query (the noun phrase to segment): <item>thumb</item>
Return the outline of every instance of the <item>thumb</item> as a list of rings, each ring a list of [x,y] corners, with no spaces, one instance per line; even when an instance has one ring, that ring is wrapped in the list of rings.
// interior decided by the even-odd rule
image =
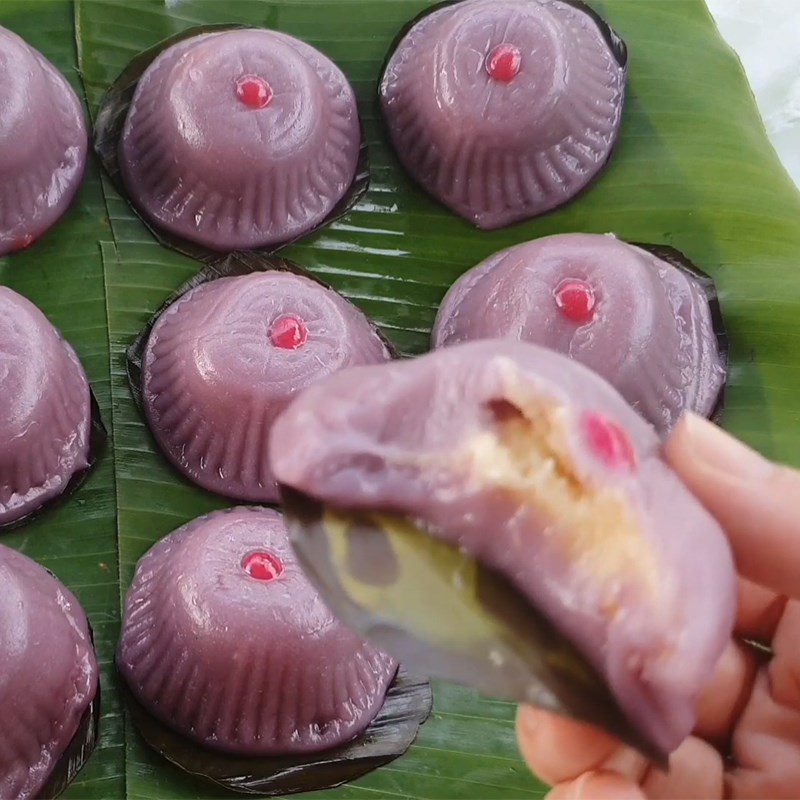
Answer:
[[[664,446],[666,459],[688,487],[720,523],[728,535],[740,574],[781,594],[800,598],[800,472],[772,463],[707,420],[690,413],[683,417]]]

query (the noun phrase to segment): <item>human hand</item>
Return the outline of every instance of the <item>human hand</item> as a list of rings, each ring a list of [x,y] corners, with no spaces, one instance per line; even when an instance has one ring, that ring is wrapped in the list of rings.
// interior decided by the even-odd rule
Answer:
[[[517,736],[523,756],[534,773],[553,787],[546,800],[642,800],[646,798],[715,800],[722,798],[800,798],[800,472],[773,464],[709,422],[693,415],[686,415],[665,445],[666,460],[727,531],[740,574],[738,611],[734,635],[697,705],[698,721],[694,733],[670,756],[670,772],[663,773],[637,752],[594,727],[522,705],[517,716]],[[773,650],[768,661],[742,639],[761,641]]]

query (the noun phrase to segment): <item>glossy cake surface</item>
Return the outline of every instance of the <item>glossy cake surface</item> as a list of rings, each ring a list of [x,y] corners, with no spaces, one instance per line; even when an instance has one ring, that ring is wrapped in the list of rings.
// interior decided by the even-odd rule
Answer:
[[[464,0],[424,15],[405,35],[390,58],[380,84],[382,110],[395,151],[406,169],[428,192],[458,214],[482,228],[495,228],[541,214],[571,199],[593,179],[608,160],[618,132],[625,90],[624,50],[609,40],[610,33],[586,10],[560,0]]]
[[[21,800],[36,797],[59,759],[77,732],[81,719],[97,693],[98,669],[85,614],[74,596],[45,569],[20,553],[0,545],[0,797]]]
[[[0,256],[28,246],[56,222],[66,210],[73,198],[83,176],[88,140],[83,110],[77,97],[61,73],[37,51],[12,32],[0,27],[0,140]]]
[[[157,57],[139,80],[120,141],[120,165],[124,182],[136,207],[156,226],[219,251],[276,245],[292,240],[320,224],[350,187],[356,172],[361,135],[354,94],[344,75],[326,56],[292,36],[263,29],[243,29],[199,35],[172,45]]]
[[[727,541],[718,525],[661,460],[657,435],[611,386],[580,364],[543,348],[515,341],[489,340],[443,349],[417,359],[342,372],[305,391],[276,422],[271,445],[273,469],[280,483],[334,509],[401,514],[434,536],[456,545],[507,577],[519,592],[576,646],[601,675],[629,719],[658,752],[671,752],[691,730],[695,720],[694,704],[731,633],[736,595],[735,573]]]
[[[74,351],[36,306],[7,287],[0,287],[0,447],[0,525],[15,522],[63,492],[73,475],[89,465],[91,415],[89,385],[84,371]]]
[[[621,241],[610,235],[564,234],[534,240],[498,252],[462,276],[448,292],[438,312],[432,337],[434,347],[487,338],[512,338],[546,346],[579,361],[604,377],[661,433],[668,433],[687,409],[709,417],[717,405],[726,377],[725,362],[719,346],[705,289],[695,277],[647,251]]]
[[[239,499],[273,503],[278,497],[267,459],[267,445],[273,420],[299,391],[325,375],[348,366],[388,360],[387,348],[364,315],[341,296],[310,279],[288,272],[268,271],[216,280],[195,288],[171,305],[161,316],[150,334],[143,362],[143,403],[152,431],[163,451],[183,474],[205,488]]]
[[[281,516],[270,509],[238,507],[196,519],[159,542],[140,561],[126,600],[117,664],[137,700],[154,716],[203,745],[239,755],[279,755],[314,752],[334,747],[357,736],[377,714],[398,666],[395,661],[365,644],[334,618],[297,565]]]

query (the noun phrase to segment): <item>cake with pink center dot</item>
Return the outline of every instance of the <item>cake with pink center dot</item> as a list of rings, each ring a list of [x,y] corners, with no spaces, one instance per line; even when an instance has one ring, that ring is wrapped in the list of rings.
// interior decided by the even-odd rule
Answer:
[[[727,539],[717,523],[662,460],[658,434],[607,382],[586,367],[547,348],[499,338],[456,345],[414,359],[358,368],[331,376],[306,390],[276,421],[271,442],[272,466],[290,508],[315,507],[314,515],[295,515],[291,526],[305,530],[296,540],[330,602],[355,622],[366,616],[361,629],[409,665],[424,652],[426,669],[479,687],[488,676],[502,674],[509,680],[487,682],[517,700],[527,697],[553,710],[553,694],[607,689],[650,752],[669,753],[694,729],[696,701],[730,637],[736,601],[736,577]],[[478,634],[487,617],[502,627],[504,604],[471,571],[476,561],[503,577],[532,611],[519,618],[543,616],[602,678],[572,687],[531,683]],[[393,612],[397,598],[380,581],[357,577],[356,541],[369,556],[370,575],[402,574],[409,593],[415,564],[423,563],[470,602],[456,607],[480,613],[480,621],[465,620],[463,638],[442,633],[431,621]],[[532,654],[522,626],[490,640],[520,642],[511,659],[576,664],[551,644]],[[450,621],[447,603],[427,603],[426,614]],[[571,711],[596,724],[609,724],[584,705]],[[457,570],[442,554],[442,542],[459,555]],[[425,535],[437,540],[427,561]],[[349,556],[340,538],[343,527],[348,537]],[[417,537],[404,538],[410,524]]]
[[[71,780],[89,756],[94,744],[99,697],[98,666],[87,616],[75,596],[45,568],[21,553],[0,545],[0,797],[18,800],[57,796],[65,781]]]
[[[179,298],[160,315],[147,340],[142,367],[142,404],[153,435],[166,456],[190,480],[207,489],[233,498],[259,502],[275,502],[278,496],[266,454],[272,422],[295,395],[321,377],[353,365],[377,363],[391,358],[387,346],[363,313],[337,293],[307,277],[284,271],[266,271],[218,279],[198,286]]]
[[[546,346],[585,364],[605,378],[661,433],[668,433],[685,410],[710,417],[719,406],[726,375],[726,353],[712,280],[677,259],[680,253],[663,248],[661,254],[671,253],[671,261],[654,252],[626,243],[611,235],[564,234],[546,237],[499,251],[463,275],[451,288],[439,308],[431,340],[435,347],[484,338],[514,338]]]
[[[0,256],[27,247],[53,225],[66,211],[78,189],[84,173],[88,140],[83,108],[77,96],[62,74],[40,53],[11,31],[0,26],[0,177]]]
[[[63,493],[74,478],[89,468],[91,457],[92,409],[90,388],[85,371],[73,349],[38,308],[28,300],[7,287],[0,286],[0,527],[17,523]]]
[[[361,143],[360,123],[354,93],[342,72],[327,57],[293,36],[262,29],[240,29],[197,35],[167,48],[151,63],[139,81],[129,109],[120,144],[120,166],[123,180],[133,203],[155,226],[218,251],[275,246],[290,241],[318,226],[331,213],[355,180]]]
[[[624,45],[601,19],[584,5],[560,0],[464,0],[424,13],[403,36],[389,58],[380,85],[380,100],[388,132],[398,157],[411,176],[435,198],[480,228],[491,229],[539,215],[570,200],[594,179],[610,158],[620,125],[626,82],[626,53]]]
[[[360,734],[378,714],[398,667],[395,660],[365,644],[333,616],[297,565],[281,515],[269,509],[239,507],[197,518],[157,543],[140,561],[126,599],[116,664],[136,700],[153,716],[183,735],[209,748],[241,756],[270,756],[311,753],[336,747]]]

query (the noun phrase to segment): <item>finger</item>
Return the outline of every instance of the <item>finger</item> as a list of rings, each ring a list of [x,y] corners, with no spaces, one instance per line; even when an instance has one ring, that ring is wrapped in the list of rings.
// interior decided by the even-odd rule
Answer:
[[[709,744],[695,737],[686,740],[671,754],[669,762],[669,771],[665,773],[653,766],[642,782],[642,788],[647,798],[654,800],[715,800],[724,796],[723,763],[720,754]]]
[[[688,487],[717,519],[728,534],[740,574],[779,593],[800,597],[800,473],[787,467],[776,466],[713,424],[693,414],[686,413],[665,445],[666,458]]]
[[[759,664],[758,659],[750,647],[740,642],[731,641],[726,648],[716,666],[712,679],[699,698],[697,705],[697,720],[695,734],[718,745],[722,745],[728,742],[734,726],[739,718],[751,692]]]
[[[611,772],[620,775],[637,784],[643,779],[651,765],[650,761],[638,751],[629,746],[620,744],[618,748],[608,757],[601,762],[597,769],[606,772]]]
[[[637,785],[630,780],[612,772],[597,771],[585,773],[575,780],[558,784],[546,795],[545,800],[645,800],[645,795]]]
[[[532,772],[545,782],[552,785],[571,780],[588,771],[594,770],[616,750],[622,746],[616,739],[594,727],[529,706],[520,706],[517,715],[517,737],[521,753]]]
[[[737,635],[766,643],[771,641],[784,610],[787,600],[786,595],[779,595],[774,592],[742,577],[739,581],[739,595],[735,631]]]
[[[768,669],[773,698],[782,705],[796,711],[800,717],[800,601],[790,601],[786,606],[775,634],[772,645],[773,653]]]
[[[773,641],[774,656],[767,667],[761,670],[755,682],[752,693],[733,735],[732,752],[737,765],[728,776],[730,795],[736,798],[797,798],[800,794],[800,601],[789,601],[776,631]]]

